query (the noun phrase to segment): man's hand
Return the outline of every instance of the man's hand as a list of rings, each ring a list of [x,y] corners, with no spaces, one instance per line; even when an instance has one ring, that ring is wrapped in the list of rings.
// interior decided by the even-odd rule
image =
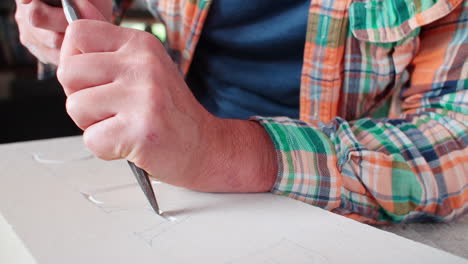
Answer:
[[[64,15],[62,7],[53,7],[46,4],[39,0],[16,0],[17,6],[15,16],[18,26],[20,34],[20,41],[28,50],[42,62],[57,65],[59,61],[59,56],[65,30],[68,24]],[[97,12],[105,18],[110,21],[112,9],[112,0],[104,0],[81,0],[75,2],[82,8],[84,17],[93,17]]]
[[[187,86],[180,73],[157,38],[146,32],[118,27],[106,22],[91,20],[80,20],[71,24],[66,31],[59,63],[58,78],[63,86],[68,97],[66,107],[69,114],[78,126],[84,130],[84,142],[97,157],[107,160],[118,159],[128,159],[161,180],[176,185],[196,190],[216,192],[258,192],[269,191],[275,181],[276,167],[275,151],[267,134],[259,124],[249,121],[219,119],[206,111],[196,100]]]

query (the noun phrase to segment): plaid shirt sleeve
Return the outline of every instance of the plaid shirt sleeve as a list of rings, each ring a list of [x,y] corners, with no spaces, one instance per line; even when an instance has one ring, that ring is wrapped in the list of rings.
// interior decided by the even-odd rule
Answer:
[[[388,118],[379,119],[367,118],[349,121],[336,117],[330,123],[308,122],[281,117],[274,118],[252,117],[263,125],[273,140],[277,153],[279,168],[277,179],[272,192],[290,197],[368,223],[439,221],[449,221],[468,211],[468,68],[467,60],[468,50],[468,5],[466,1],[458,9],[446,18],[422,27],[419,37],[420,50],[409,66],[411,76],[409,86],[401,91],[401,114]]]

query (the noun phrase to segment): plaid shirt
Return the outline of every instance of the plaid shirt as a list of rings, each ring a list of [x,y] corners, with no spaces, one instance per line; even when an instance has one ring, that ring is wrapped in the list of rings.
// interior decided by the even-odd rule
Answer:
[[[368,223],[427,221],[448,221],[468,211],[468,0],[311,0],[305,46],[300,91],[300,121],[284,117],[251,117],[262,124],[271,137],[276,149],[279,171],[272,192],[283,195]],[[183,73],[187,73],[212,0],[148,0],[150,10],[166,24],[168,43],[171,54]]]

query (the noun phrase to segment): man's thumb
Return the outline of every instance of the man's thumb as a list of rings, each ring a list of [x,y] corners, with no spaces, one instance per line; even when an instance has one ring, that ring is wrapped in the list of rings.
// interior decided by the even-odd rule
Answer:
[[[75,4],[77,9],[78,9],[80,19],[88,19],[104,21],[108,21],[100,11],[91,3],[87,0],[75,0],[74,3]]]

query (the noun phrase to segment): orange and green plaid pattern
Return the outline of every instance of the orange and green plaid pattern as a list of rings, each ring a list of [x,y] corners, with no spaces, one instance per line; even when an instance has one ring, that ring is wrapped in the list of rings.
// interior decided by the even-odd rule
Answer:
[[[468,1],[456,0],[311,0],[304,53],[300,101],[300,121],[284,117],[251,117],[264,125],[276,147],[279,169],[277,180],[271,192],[291,197],[367,223],[430,221],[449,221],[468,211]],[[168,44],[171,54],[185,75],[188,70],[212,0],[148,0],[150,9],[165,23],[168,31]]]

